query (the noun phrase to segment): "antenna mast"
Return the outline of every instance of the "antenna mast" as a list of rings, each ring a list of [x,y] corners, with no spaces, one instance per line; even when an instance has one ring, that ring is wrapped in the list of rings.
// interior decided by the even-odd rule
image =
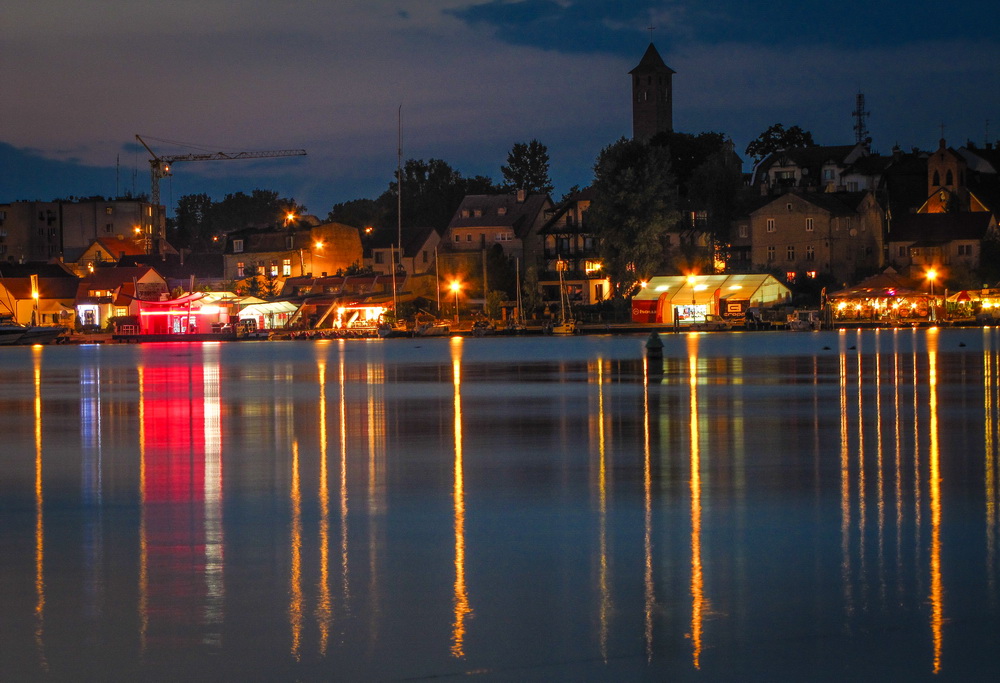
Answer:
[[[871,113],[865,110],[865,97],[863,93],[859,92],[856,97],[856,106],[853,115],[855,119],[854,129],[856,137],[856,144],[870,143],[870,137],[866,122],[866,118]]]

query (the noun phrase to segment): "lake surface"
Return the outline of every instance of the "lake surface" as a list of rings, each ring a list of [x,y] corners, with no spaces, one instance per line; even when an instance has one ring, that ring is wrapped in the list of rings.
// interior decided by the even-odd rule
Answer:
[[[664,335],[665,360],[649,364],[642,336],[113,345],[0,349],[0,680],[390,680],[472,678],[486,680],[993,680],[1000,672],[1000,379],[1000,330],[990,329]]]

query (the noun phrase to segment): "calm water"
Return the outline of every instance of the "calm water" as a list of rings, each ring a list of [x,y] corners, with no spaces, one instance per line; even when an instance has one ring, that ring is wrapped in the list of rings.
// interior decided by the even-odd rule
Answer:
[[[376,680],[474,678],[488,680],[978,680],[1000,675],[1000,379],[1000,331],[974,330],[669,335],[661,373],[644,363],[644,337],[358,341],[0,348],[0,680],[67,679]]]

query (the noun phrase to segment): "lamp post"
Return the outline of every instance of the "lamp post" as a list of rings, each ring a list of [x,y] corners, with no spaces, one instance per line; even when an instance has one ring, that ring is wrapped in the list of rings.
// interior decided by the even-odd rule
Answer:
[[[455,316],[455,320],[456,326],[459,322],[459,317],[458,298],[459,292],[461,288],[461,284],[457,281],[452,281],[450,284],[450,288],[454,294]]]
[[[930,299],[930,320],[936,320],[934,290],[934,283],[938,274],[936,270],[932,268],[925,273],[929,283]]]
[[[693,323],[695,319],[696,299],[695,285],[696,279],[693,274],[687,277],[687,282],[690,287],[692,291],[691,318],[691,323]]]

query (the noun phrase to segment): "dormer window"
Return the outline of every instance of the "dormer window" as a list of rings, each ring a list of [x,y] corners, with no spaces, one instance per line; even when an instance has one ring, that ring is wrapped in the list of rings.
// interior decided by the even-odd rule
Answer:
[[[497,210],[497,215],[500,216],[505,216],[507,213],[507,208],[505,207],[499,207]]]
[[[234,253],[238,253],[243,252],[244,248],[244,240],[240,239],[234,239],[232,244]]]
[[[462,209],[461,214],[462,218],[466,218],[470,217],[470,211],[467,209]]]
[[[474,217],[482,217],[483,213],[481,208],[476,208],[478,209],[474,209]]]

